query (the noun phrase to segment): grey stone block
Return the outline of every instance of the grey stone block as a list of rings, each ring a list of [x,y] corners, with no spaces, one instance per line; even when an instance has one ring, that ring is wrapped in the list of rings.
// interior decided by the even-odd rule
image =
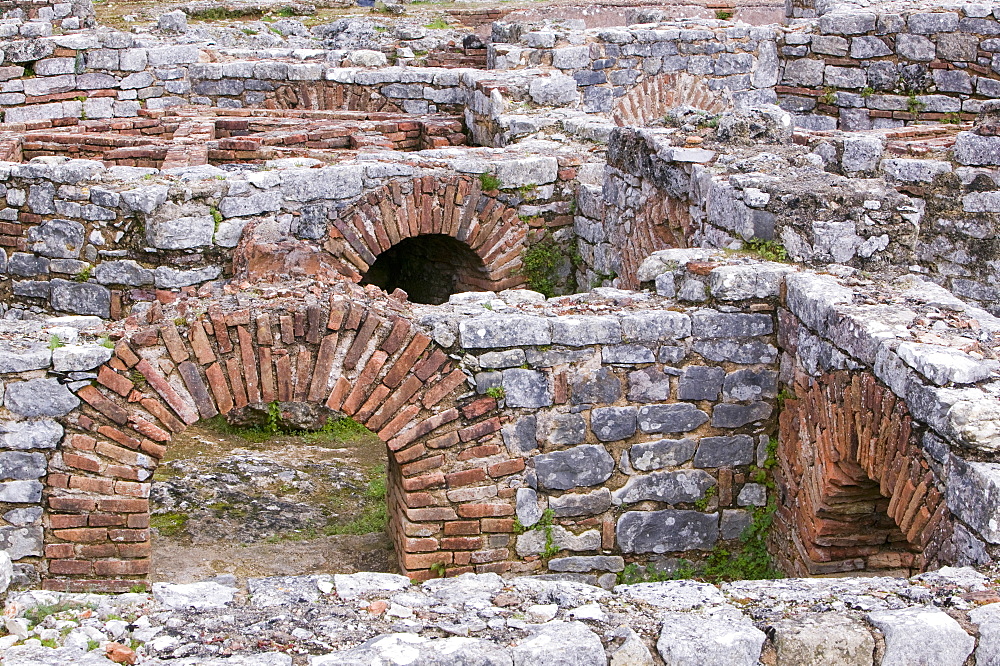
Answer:
[[[5,550],[12,560],[18,560],[25,557],[39,556],[43,555],[43,530],[41,526],[19,527],[6,527],[0,527],[0,549]],[[33,493],[34,485],[24,494],[29,497],[28,493]],[[38,482],[14,482],[34,484]]]
[[[692,334],[697,338],[726,338],[751,337],[769,334],[773,332],[773,323],[771,317],[765,314],[754,314],[724,313],[708,310],[702,310],[695,313],[693,317]]]
[[[671,392],[670,376],[657,368],[651,366],[628,374],[628,392],[627,396],[629,401],[645,403],[666,401],[670,398]]]
[[[653,350],[646,346],[637,344],[623,344],[619,345],[610,345],[602,348],[602,362],[610,364],[623,364],[621,365],[651,363],[656,360]]]
[[[638,412],[638,426],[645,433],[675,433],[691,431],[708,421],[708,414],[688,403],[679,403],[664,405],[650,405],[641,407]]]
[[[528,636],[511,648],[510,655],[513,659],[513,666],[562,666],[569,663],[578,666],[606,666],[607,658],[600,638],[584,624],[578,621],[574,622],[551,621],[537,626],[529,632]],[[490,666],[498,666],[503,662],[499,660],[490,663]]]
[[[525,353],[523,349],[513,349],[497,352],[488,352],[477,357],[481,368],[498,368],[500,369],[518,367],[525,363]]]
[[[570,378],[570,398],[572,404],[606,404],[615,402],[622,397],[622,381],[608,368],[601,368],[591,375],[582,373]]]
[[[850,88],[857,89],[864,88],[867,84],[867,75],[864,69],[851,67],[843,67],[828,65],[824,71],[824,83],[828,86],[838,88]]]
[[[80,345],[74,344],[56,348],[52,352],[52,366],[54,370],[66,372],[79,372],[92,370],[111,359],[112,349],[98,345]]]
[[[753,483],[748,483],[741,489],[737,499],[738,506],[753,506],[762,507],[767,504],[767,489],[763,484]]]
[[[624,570],[624,559],[620,556],[569,556],[571,557],[554,558],[548,561],[548,570],[559,572],[584,573],[592,571],[602,571],[619,572]]]
[[[621,322],[623,341],[628,342],[667,342],[691,336],[691,320],[686,314],[670,311],[649,311],[622,316]]]
[[[657,441],[635,444],[629,450],[629,460],[632,467],[640,471],[649,471],[661,469],[667,467],[676,467],[682,465],[692,457],[696,448],[695,440],[687,439],[673,440],[663,439]]]
[[[665,664],[675,666],[694,666],[698,664],[725,664],[729,666],[757,666],[766,636],[736,609],[726,609],[710,613],[690,613],[668,612],[662,616],[663,625],[656,647]]]
[[[187,249],[211,245],[215,229],[215,223],[211,215],[174,217],[168,214],[162,214],[147,220],[146,238],[148,245],[160,249]]]
[[[726,375],[723,390],[724,399],[738,401],[749,401],[775,397],[777,390],[777,373],[770,370],[740,369]]]
[[[17,480],[0,483],[0,502],[5,502],[27,504],[35,504],[40,503],[43,484],[36,480]]]
[[[777,350],[774,346],[767,343],[756,341],[748,341],[744,342],[733,340],[699,340],[694,343],[693,347],[694,351],[711,361],[729,361],[742,364],[771,364],[777,359]]]
[[[868,59],[890,55],[892,51],[881,38],[871,36],[852,37],[850,54],[851,58],[860,59]]]
[[[903,34],[897,35],[896,50],[897,54],[907,59],[922,62],[927,62],[933,60],[936,56],[936,45],[929,39],[920,35]]]
[[[98,316],[104,318],[110,318],[110,290],[100,285],[92,283],[81,283],[59,279],[52,279],[50,283],[50,290],[49,297],[51,306],[57,310],[77,314]]]
[[[935,70],[932,70],[932,76],[936,87],[939,92],[951,92],[971,94],[973,90],[971,77],[968,73],[960,70]]]
[[[712,417],[712,425],[716,427],[729,428],[736,428],[756,421],[760,421],[769,418],[773,410],[770,404],[762,402],[756,402],[746,405],[722,404],[714,406]]]
[[[779,664],[795,664],[799,666],[873,666],[875,642],[868,628],[862,623],[851,617],[835,613],[817,613],[799,615],[776,622],[772,625],[775,633],[773,638]]]
[[[679,380],[678,387],[678,399],[683,400],[717,400],[726,374],[722,368],[703,366],[687,366],[684,370]]]
[[[649,474],[630,477],[624,486],[612,493],[615,504],[632,503],[649,500],[673,504],[698,501],[704,497],[708,489],[716,483],[712,476],[701,470],[681,470],[677,471],[653,472]]]
[[[26,480],[42,478],[47,472],[47,461],[45,455],[38,453],[28,453],[13,451],[0,452],[0,480]]]
[[[133,260],[116,260],[114,261],[107,261],[97,265],[95,272],[95,278],[100,284],[107,285],[118,284],[130,286],[139,286],[152,284],[154,280],[153,270],[145,268]]]
[[[216,278],[221,274],[222,270],[220,266],[207,266],[200,268],[188,270],[177,270],[163,265],[154,269],[154,285],[159,288],[176,288],[199,284]]]
[[[550,489],[565,490],[580,487],[599,485],[610,477],[615,467],[615,462],[602,445],[582,445],[567,450],[538,455],[532,459],[540,486]]]
[[[612,492],[605,487],[588,493],[566,493],[558,497],[549,497],[549,507],[556,517],[587,516],[600,514],[612,507]]]
[[[548,380],[545,374],[536,370],[514,369],[503,370],[502,377],[502,386],[506,393],[505,399],[508,407],[521,407],[536,408],[552,405],[552,397],[548,384]]]
[[[868,613],[867,620],[885,635],[885,652],[881,662],[882,666],[908,666],[914,664],[934,664],[938,666],[962,666],[973,651],[975,639],[964,631],[959,623],[943,611],[932,606]]]
[[[518,555],[523,556],[540,554],[546,549],[548,537],[551,537],[551,543],[559,550],[582,551],[589,551],[598,550],[601,546],[601,534],[597,530],[591,529],[577,535],[559,525],[555,525],[549,530],[533,529],[518,536],[515,548]]]
[[[995,518],[995,507],[1000,505],[1000,464],[992,463],[968,462],[957,456],[953,455],[948,457],[947,472],[946,500],[949,510],[957,517],[974,529],[983,539],[992,544],[1000,544],[1000,527]]]
[[[35,449],[54,449],[63,436],[63,427],[58,422],[51,419],[39,419],[27,421],[0,421],[0,447],[8,449],[22,450]]]
[[[517,518],[523,528],[529,528],[536,524],[543,514],[543,510],[539,504],[537,493],[533,488],[517,488],[515,506]]]
[[[549,417],[546,424],[546,438],[549,443],[556,446],[572,446],[582,443],[586,437],[587,427],[583,417],[578,414],[556,414]]]
[[[876,14],[857,12],[832,12],[823,15],[819,22],[820,31],[825,34],[853,35],[862,34],[873,31],[876,25]]]
[[[840,57],[846,56],[848,52],[849,43],[847,39],[837,36],[813,35],[810,46],[813,52],[818,54],[829,55]],[[822,62],[818,70],[822,73]]]
[[[502,436],[509,453],[513,457],[522,457],[530,454],[538,448],[538,443],[536,438],[537,426],[537,417],[533,414],[520,417],[514,424],[505,425],[502,430]]]
[[[46,275],[50,273],[50,263],[49,259],[29,253],[14,252],[11,256],[7,266],[8,272],[13,275],[25,277],[35,277],[41,275]]]
[[[953,62],[975,62],[979,45],[979,38],[975,35],[956,33],[945,33],[937,36],[937,55],[941,60]]]
[[[740,538],[743,533],[750,525],[752,521],[752,516],[750,512],[745,510],[727,510],[722,510],[722,516],[720,524],[720,538],[724,540],[730,540]]]
[[[27,239],[33,252],[51,258],[77,258],[84,243],[85,230],[82,224],[75,221],[59,219],[44,220],[40,225],[28,229]],[[33,191],[35,186],[31,186]]]
[[[489,315],[464,320],[459,323],[460,337],[460,344],[465,348],[509,347],[527,345],[547,345],[553,343],[548,319],[535,316],[519,316]]]
[[[754,461],[755,445],[754,439],[748,435],[709,437],[701,438],[693,463],[696,468],[703,468],[731,467],[750,464]]]
[[[51,358],[51,351],[45,343],[24,339],[20,340],[8,340],[0,341],[0,374],[27,372],[32,370],[48,368]]]
[[[591,409],[591,428],[597,438],[602,441],[618,441],[626,439],[634,435],[637,427],[637,407],[604,407]]]
[[[959,25],[959,14],[952,12],[936,12],[934,13],[916,13],[909,16],[907,22],[910,32],[918,34],[932,34],[958,31]]]
[[[993,664],[1000,663],[1000,603],[992,603],[976,608],[969,613],[969,620],[979,628],[979,638],[975,653],[976,664]]]
[[[711,550],[718,539],[719,513],[702,513],[697,511],[668,509],[659,511],[629,511],[622,514],[616,524],[616,538],[622,553],[665,553],[692,550]]]
[[[74,409],[80,404],[80,400],[63,385],[54,379],[47,379],[40,378],[8,384],[4,399],[4,404],[11,412],[27,418],[64,416]]]
[[[789,60],[785,66],[783,81],[788,84],[796,86],[811,87],[822,85],[825,64],[822,60],[810,59],[803,59]]]

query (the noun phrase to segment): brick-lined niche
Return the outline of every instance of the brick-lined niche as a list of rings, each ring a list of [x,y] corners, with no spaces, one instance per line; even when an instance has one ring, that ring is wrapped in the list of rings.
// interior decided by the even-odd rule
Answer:
[[[522,470],[523,458],[466,470],[486,454],[483,444],[501,428],[493,397],[455,398],[465,392],[465,376],[431,340],[385,306],[332,296],[328,306],[311,305],[289,310],[288,302],[263,311],[228,310],[215,305],[189,323],[161,322],[117,343],[112,360],[99,368],[97,384],[79,390],[83,405],[64,419],[66,431],[59,453],[51,459],[46,491],[47,521],[45,529],[46,589],[123,591],[144,580],[150,569],[149,494],[152,474],[174,435],[194,423],[251,403],[317,402],[363,423],[385,441],[389,452],[389,527],[402,571],[418,578],[429,578],[432,563],[467,564],[470,571],[502,571],[508,566],[506,549],[478,552],[486,541],[479,537],[456,544],[448,524],[475,525],[476,533],[510,532],[514,521],[495,519],[513,514],[509,499],[463,506],[461,521],[452,506],[440,506],[429,490],[446,486],[451,490]]]
[[[452,249],[460,245],[463,251],[452,267],[453,280],[450,292],[487,290],[496,291],[524,286],[521,262],[530,226],[518,217],[517,208],[501,202],[499,190],[484,191],[478,178],[460,175],[414,177],[408,184],[394,181],[368,194],[341,210],[328,212],[324,206],[315,206],[303,211],[303,220],[318,214],[324,220],[329,214],[329,223],[321,257],[312,249],[307,250],[310,261],[319,261],[337,273],[358,282],[367,276],[370,283],[386,286],[373,275],[367,275],[379,256],[405,242],[432,240],[422,249],[433,251],[435,244],[453,240]],[[267,281],[275,274],[295,272],[303,257],[271,244],[258,244],[251,240],[242,242],[234,261],[236,272],[251,279]]]
[[[793,385],[794,399],[786,399],[780,418],[780,437],[775,478],[781,498],[772,536],[776,544],[774,550],[788,575],[810,575],[857,571],[922,571],[929,566],[951,533],[951,521],[942,491],[944,486],[924,457],[906,405],[869,373],[839,371],[814,379],[801,378]]]

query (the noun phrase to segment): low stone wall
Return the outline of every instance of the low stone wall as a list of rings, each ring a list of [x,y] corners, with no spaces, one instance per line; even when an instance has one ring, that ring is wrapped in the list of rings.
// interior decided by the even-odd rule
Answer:
[[[955,122],[972,119],[984,100],[1000,97],[1000,60],[993,54],[1000,49],[1000,24],[993,15],[994,5],[960,6],[948,11],[913,9],[893,13],[847,8],[822,15],[811,30],[786,31],[779,42],[782,66],[780,85],[776,88],[782,108],[797,114],[796,124],[807,128],[856,130],[898,126],[917,121],[940,121]]]
[[[654,277],[659,295],[608,290],[545,302],[534,292],[467,293],[445,306],[407,306],[352,286],[303,288],[296,302],[264,286],[259,295],[202,299],[183,294],[169,307],[140,308],[111,330],[115,348],[75,342],[76,332],[59,325],[93,326],[97,321],[25,323],[18,339],[4,342],[4,440],[12,470],[0,485],[7,524],[3,545],[61,589],[128,588],[148,571],[148,494],[151,475],[173,434],[198,421],[249,403],[315,402],[349,415],[379,434],[390,450],[390,526],[403,570],[424,579],[443,566],[453,575],[467,571],[568,572],[607,584],[628,562],[669,566],[668,557],[701,558],[718,545],[734,545],[754,514],[768,504],[778,508],[780,551],[790,571],[918,569],[951,562],[988,562],[999,539],[990,523],[998,481],[991,462],[1000,443],[1000,406],[994,392],[999,364],[972,356],[958,331],[1000,332],[999,321],[918,280],[871,293],[872,306],[854,304],[853,291],[832,278],[778,264],[743,263],[690,251],[668,251],[651,256],[642,273]],[[928,339],[931,323],[919,314],[944,302],[960,314]],[[780,411],[775,487],[769,490],[776,419]],[[857,439],[829,439],[847,421],[856,423]],[[851,518],[840,520],[825,507],[833,503]],[[902,321],[915,332],[890,335]],[[676,292],[698,304],[679,307]],[[832,452],[818,463],[809,451]],[[83,340],[106,334],[98,327]],[[71,344],[48,344],[53,335]]]
[[[768,27],[752,27],[711,20],[578,31],[553,28],[523,32],[520,25],[498,23],[494,25],[493,43],[489,45],[489,68],[504,70],[544,66],[559,70],[564,75],[547,84],[546,95],[559,101],[575,99],[582,93],[582,108],[589,112],[613,112],[629,91],[640,82],[653,77],[683,73],[699,77],[709,99],[717,98],[741,107],[771,103],[775,100],[773,88],[778,79],[778,58],[775,29]],[[644,109],[645,119],[661,117],[672,107],[663,100],[659,107]]]

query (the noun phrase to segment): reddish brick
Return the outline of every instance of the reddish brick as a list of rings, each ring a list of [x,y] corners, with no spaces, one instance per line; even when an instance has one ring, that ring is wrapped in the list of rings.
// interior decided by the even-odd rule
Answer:
[[[44,548],[45,557],[52,559],[57,559],[72,558],[75,553],[75,547],[72,543],[48,544]]]
[[[51,509],[58,511],[93,511],[97,506],[96,500],[87,498],[71,497],[49,497],[48,504]]]
[[[525,469],[525,460],[521,458],[504,461],[488,466],[487,471],[491,477],[496,478],[520,472]]]
[[[81,476],[77,475],[71,475],[69,479],[69,488],[102,494],[112,494],[114,491],[114,484],[113,480]]]
[[[501,424],[498,416],[493,418],[480,422],[459,430],[459,436],[462,442],[467,442],[488,435],[501,429]]]
[[[110,400],[95,387],[91,384],[80,389],[77,394],[81,399],[119,425],[123,425],[128,422],[128,414],[123,408]]]
[[[216,356],[201,321],[195,321],[189,329],[188,335],[191,346],[199,363],[205,365],[212,363],[216,360]]]
[[[93,563],[86,560],[59,559],[49,561],[49,569],[50,573],[60,575],[68,575],[93,574]]]
[[[494,549],[478,551],[472,554],[472,563],[477,564],[506,560],[510,557],[510,551],[506,548],[497,548],[499,549]]]
[[[410,323],[405,319],[401,317],[394,317],[393,324],[388,336],[380,348],[388,354],[392,355],[400,348],[408,333],[410,328]]]
[[[98,375],[98,382],[125,398],[131,392],[134,387],[134,383],[125,377],[112,370],[109,366],[104,365],[99,368]]]
[[[445,479],[444,474],[440,473],[435,473],[411,478],[403,479],[402,484],[403,489],[409,492],[443,486]]]
[[[479,521],[459,521],[455,520],[444,524],[444,535],[477,535],[481,533],[480,525]]]
[[[187,427],[178,419],[165,407],[157,400],[150,398],[143,398],[139,403],[162,423],[172,432],[177,433],[182,432]]]
[[[453,431],[444,435],[431,439],[426,442],[427,447],[432,448],[446,448],[458,443],[460,439],[457,431]]]
[[[483,537],[446,537],[441,540],[441,548],[449,550],[475,550],[483,546]]]
[[[150,519],[149,514],[128,514],[126,517],[126,521],[125,525],[130,528],[144,529],[149,527]]]
[[[420,406],[411,404],[405,407],[378,432],[378,437],[384,441],[389,441],[415,418],[420,413]]]
[[[448,488],[452,488],[464,486],[483,481],[487,479],[486,471],[480,468],[465,470],[451,473],[446,475]]]
[[[400,471],[403,476],[410,476],[438,468],[443,464],[445,459],[443,455],[437,455],[412,463],[406,464],[401,466]]]
[[[76,528],[72,529],[53,530],[53,536],[61,540],[79,543],[89,543],[105,541],[109,535],[107,529],[93,528]]]
[[[484,518],[481,522],[483,532],[494,533],[510,533],[514,531],[514,526],[515,522],[513,519],[493,518]]]
[[[150,483],[138,483],[130,481],[123,481],[119,480],[114,482],[115,494],[144,498],[149,497]]]
[[[79,557],[91,559],[96,558],[101,558],[116,557],[118,554],[118,548],[115,544],[107,543],[101,543],[97,544],[86,544],[75,546]]]
[[[466,378],[465,373],[458,369],[455,369],[445,377],[434,384],[425,394],[423,400],[423,405],[427,408],[433,407],[452,391],[465,382]]]
[[[461,408],[462,413],[465,418],[471,420],[489,412],[496,408],[497,402],[493,397],[485,396],[474,401],[466,405]]]
[[[100,576],[123,575],[144,575],[150,573],[150,560],[146,559],[132,559],[130,560],[103,560],[94,562],[94,570],[96,575]]]
[[[408,508],[417,508],[433,506],[438,502],[435,497],[429,493],[421,492],[409,492],[404,494],[403,500]]]
[[[464,450],[457,456],[457,460],[462,461],[479,458],[484,458],[498,454],[501,450],[500,446],[493,444],[475,446]]]
[[[65,465],[72,468],[93,472],[99,472],[101,467],[100,461],[96,459],[68,452],[64,452],[62,458]]]
[[[107,426],[100,426],[97,431],[100,434],[111,439],[121,445],[130,449],[139,449],[141,445],[141,441],[135,438],[129,436],[117,429]],[[94,450],[99,450],[99,447],[93,446]],[[107,445],[107,443],[102,442],[103,445]]]
[[[453,509],[449,507],[431,507],[427,508],[416,508],[406,509],[406,515],[407,519],[418,522],[435,521],[448,521],[457,519],[457,515]]]
[[[458,515],[464,518],[500,517],[514,514],[514,509],[508,504],[474,504],[470,503],[457,506]]]
[[[311,402],[319,402],[327,395],[328,387],[333,366],[334,358],[337,350],[338,334],[332,333],[324,337],[318,351],[316,363],[307,399]]]
[[[94,451],[96,444],[96,439],[89,436],[76,434],[71,436],[69,439],[69,444],[73,449],[88,451]]]
[[[120,543],[116,545],[118,552],[121,557],[149,557],[151,554],[151,543],[147,541],[146,542],[126,543]]]
[[[438,369],[442,367],[447,360],[447,356],[441,349],[437,349],[423,360],[414,366],[413,373],[420,381],[425,381],[431,377]]]
[[[124,526],[126,521],[124,515],[112,514],[90,514],[87,518],[90,527],[101,527]]]
[[[86,527],[88,520],[88,516],[84,514],[57,514],[49,516],[49,526],[54,529],[81,527]]]
[[[96,508],[101,511],[127,513],[143,513],[148,512],[150,507],[148,499],[118,498],[98,499]]]
[[[409,553],[435,551],[439,549],[438,540],[434,538],[404,538],[401,543],[403,551]]]
[[[383,383],[391,388],[397,386],[411,369],[419,356],[427,347],[430,343],[430,338],[421,333],[417,333],[403,352],[395,362],[384,378]]]
[[[179,363],[187,360],[190,356],[176,326],[173,322],[168,322],[159,327],[161,337],[168,352],[175,363]]]
[[[395,457],[397,464],[402,464],[410,462],[419,458],[426,453],[426,447],[422,444],[417,444],[395,453]]]
[[[149,540],[149,534],[148,530],[142,529],[113,529],[108,531],[108,538],[114,542],[142,542]]]
[[[410,553],[404,553],[401,558],[402,567],[406,570],[419,569],[428,569],[433,565],[443,564],[446,565],[451,564],[453,560],[453,554],[450,552],[437,552],[416,554]]]
[[[459,413],[457,409],[452,408],[429,418],[416,424],[412,427],[404,431],[388,442],[388,446],[390,450],[397,451],[422,436],[431,432],[437,428],[459,418]]]

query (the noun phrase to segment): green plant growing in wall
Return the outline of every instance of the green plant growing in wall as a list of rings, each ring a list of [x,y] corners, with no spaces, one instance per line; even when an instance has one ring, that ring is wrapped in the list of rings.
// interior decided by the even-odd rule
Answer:
[[[780,242],[772,240],[766,240],[758,238],[751,238],[744,242],[744,250],[754,254],[767,261],[782,262],[786,262],[788,259],[787,251]]]
[[[88,265],[79,271],[73,276],[74,281],[81,283],[86,282],[91,278],[92,274],[92,266]]]
[[[835,105],[837,100],[837,92],[833,87],[829,87],[825,89],[824,94],[819,97],[818,100],[821,103],[827,105]]]
[[[435,562],[430,565],[430,571],[438,577],[443,579],[446,575],[446,564],[443,562]]]
[[[424,26],[425,28],[432,29],[447,29],[451,26],[443,18],[437,17],[432,21]]]
[[[706,490],[704,495],[694,503],[696,510],[705,512],[712,500],[716,495],[718,491],[718,485],[712,485]]]
[[[865,86],[861,91],[860,95],[863,99],[867,99],[874,95],[875,91],[871,86]]]
[[[53,350],[60,348],[65,346],[65,344],[59,336],[55,335],[51,335],[48,344],[48,349]]]
[[[497,400],[503,400],[506,396],[506,390],[501,386],[494,386],[488,388],[485,392],[486,395],[493,398]]]
[[[915,91],[909,94],[907,101],[907,111],[915,116],[922,112],[925,107],[926,109],[926,104],[918,99]]]
[[[718,20],[729,20],[733,18],[734,14],[733,10],[715,10],[715,18]]]
[[[522,256],[522,268],[521,273],[525,278],[530,288],[543,294],[548,298],[554,296],[558,277],[559,268],[565,263],[566,257],[564,252],[555,240],[550,232],[546,230],[541,239],[529,247]]]
[[[945,114],[941,121],[942,123],[947,124],[961,124],[962,120],[960,113],[956,112],[951,112]]]
[[[501,188],[502,184],[499,178],[492,174],[488,173],[479,173],[479,179],[482,189],[486,191],[497,190]]]

